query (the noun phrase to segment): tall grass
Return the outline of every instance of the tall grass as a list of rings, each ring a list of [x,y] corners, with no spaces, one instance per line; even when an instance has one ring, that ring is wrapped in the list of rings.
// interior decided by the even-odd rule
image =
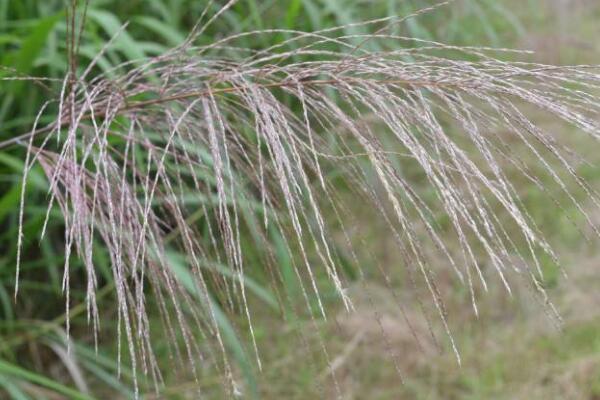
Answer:
[[[436,284],[440,256],[471,293],[473,311],[477,313],[477,292],[491,284],[478,253],[483,255],[509,294],[516,279],[532,286],[549,311],[559,318],[545,292],[540,257],[548,257],[558,264],[558,257],[526,209],[505,170],[513,166],[530,184],[543,190],[547,178],[563,191],[598,235],[590,216],[568,187],[572,181],[596,207],[599,197],[577,173],[579,158],[533,121],[529,113],[541,111],[597,139],[600,72],[593,66],[551,66],[502,60],[511,50],[450,46],[431,40],[403,36],[393,30],[432,9],[425,9],[401,18],[392,17],[307,32],[290,29],[266,29],[238,33],[203,44],[203,35],[234,1],[215,12],[210,7],[189,36],[179,46],[150,57],[142,51],[116,67],[101,67],[102,74],[91,74],[118,43],[132,52],[124,29],[113,29],[113,39],[79,69],[76,56],[85,15],[109,27],[110,18],[93,10],[67,14],[69,71],[60,82],[60,95],[44,104],[36,115],[31,132],[0,142],[0,148],[18,145],[27,148],[19,197],[16,289],[24,241],[31,222],[27,220],[27,183],[45,174],[49,186],[48,207],[36,224],[43,241],[57,204],[64,222],[64,262],[59,280],[66,299],[66,342],[70,348],[71,290],[75,270],[84,275],[85,306],[78,313],[86,312],[96,341],[103,325],[97,298],[115,289],[120,368],[122,358],[126,358],[137,396],[139,370],[159,387],[165,367],[155,355],[155,337],[165,335],[171,357],[190,366],[193,376],[199,376],[205,364],[220,368],[232,394],[241,391],[230,361],[232,354],[245,367],[251,362],[236,348],[235,331],[226,318],[224,308],[241,313],[247,320],[256,365],[261,366],[261,352],[256,343],[250,292],[273,307],[290,302],[290,290],[278,293],[282,283],[294,281],[311,318],[328,318],[320,277],[325,275],[348,311],[354,308],[331,227],[351,225],[349,210],[338,195],[339,179],[328,172],[339,169],[346,185],[388,225],[415,288],[423,284],[443,324],[459,363],[461,354],[454,343],[443,298]],[[435,196],[426,196],[404,176],[399,158],[419,169]],[[249,266],[262,265],[273,290],[264,290],[249,277]],[[535,170],[512,147],[520,143],[538,164]],[[160,312],[163,334],[156,333],[150,307]],[[436,220],[437,210],[442,210],[450,222],[443,228]],[[284,267],[278,253],[294,255]],[[247,43],[265,43],[264,48],[247,47]],[[22,76],[4,78],[18,84]],[[100,283],[112,282],[101,293]],[[347,258],[358,260],[352,249]]]

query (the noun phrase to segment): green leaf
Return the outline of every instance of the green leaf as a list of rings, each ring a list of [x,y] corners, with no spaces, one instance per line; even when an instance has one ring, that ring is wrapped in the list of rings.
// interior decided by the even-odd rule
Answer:
[[[10,190],[6,191],[6,192],[0,199],[0,221],[2,221],[6,215],[10,213],[14,213],[14,210],[18,208],[20,200],[21,190],[21,184],[12,186]]]
[[[155,18],[143,16],[139,17],[135,17],[132,21],[155,33],[161,37],[165,43],[174,46],[176,46],[180,44],[185,41],[185,36],[177,30],[171,26]]]
[[[89,400],[93,398],[74,389],[61,384],[43,376],[3,360],[0,360],[0,377],[2,375],[20,379],[45,387],[65,396],[69,399],[80,400]]]
[[[293,303],[300,297],[302,288],[292,262],[292,257],[288,247],[280,231],[270,226],[269,231],[271,241],[275,247],[275,255],[282,275],[282,279],[287,296],[290,302]],[[293,309],[293,304],[290,304],[285,308],[289,319],[294,319],[295,317]]]
[[[89,9],[88,14],[89,18],[98,24],[111,38],[117,36],[115,40],[115,47],[131,61],[143,59],[146,55],[133,38],[126,32],[121,30],[123,25],[124,25],[116,16],[109,12],[95,9]]]
[[[31,400],[20,388],[20,387],[9,379],[1,375],[0,376],[0,388],[3,388],[9,395],[11,399],[16,400]]]
[[[264,288],[251,278],[245,275],[242,278],[243,283],[246,288],[264,302],[270,306],[275,310],[278,310],[278,304],[275,298],[268,290]],[[223,265],[215,263],[212,263],[207,267],[216,271],[223,275],[236,280],[238,280],[237,273]]]
[[[201,305],[209,315],[214,315],[217,326],[223,337],[224,344],[231,353],[242,371],[253,398],[258,398],[258,388],[256,378],[253,372],[248,356],[231,323],[218,304],[209,293],[202,295],[195,284],[196,280],[186,267],[174,254],[168,255],[169,261],[168,265],[173,271],[180,284],[185,287],[188,292],[198,299]]]
[[[28,35],[24,39],[19,49],[14,52],[9,53],[4,56],[2,60],[2,65],[8,66],[12,68],[22,75],[26,75],[30,74],[34,67],[36,60],[44,49],[49,35],[56,23],[63,15],[61,12],[52,16],[40,19]],[[14,96],[18,95],[24,86],[24,81],[15,81],[8,85],[7,91]],[[0,75],[9,75],[9,73],[0,71]]]
[[[89,360],[85,360],[81,362],[87,370],[95,376],[102,382],[116,390],[127,398],[135,398],[134,392],[132,391],[117,378],[115,373],[108,372],[103,369]]]
[[[0,164],[3,164],[14,170],[16,172],[22,175],[24,166],[24,161],[18,158],[7,153],[0,152]],[[30,171],[29,176],[34,186],[39,189],[45,189],[48,187],[47,182],[42,171],[36,168],[32,168]]]
[[[292,0],[288,8],[286,15],[285,22],[286,20],[285,26],[286,24],[287,29],[293,29],[296,25],[296,20],[300,13],[302,6],[302,0]]]

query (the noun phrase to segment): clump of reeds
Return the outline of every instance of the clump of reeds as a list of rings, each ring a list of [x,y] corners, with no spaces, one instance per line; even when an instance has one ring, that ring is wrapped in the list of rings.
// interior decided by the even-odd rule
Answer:
[[[306,298],[317,296],[320,314],[327,315],[314,276],[319,269],[326,271],[347,309],[353,308],[344,277],[335,261],[324,210],[336,209],[336,189],[326,174],[334,166],[343,171],[352,188],[387,221],[409,270],[426,285],[449,335],[443,302],[436,285],[426,246],[434,248],[471,291],[473,308],[477,312],[475,285],[487,288],[488,282],[475,253],[482,251],[503,285],[511,291],[507,270],[529,277],[545,301],[539,257],[544,254],[559,260],[525,208],[505,171],[508,165],[541,190],[544,184],[513,148],[521,145],[592,224],[590,217],[568,188],[566,180],[575,181],[595,206],[599,197],[576,172],[577,158],[527,116],[534,109],[571,125],[595,139],[599,139],[600,71],[593,66],[554,66],[502,61],[503,50],[452,46],[391,35],[382,26],[399,22],[393,18],[363,23],[375,33],[362,36],[343,36],[340,28],[316,32],[274,31],[249,32],[225,38],[206,46],[194,47],[195,31],[185,44],[159,57],[120,66],[111,75],[87,79],[91,65],[81,77],[66,76],[55,122],[26,136],[28,151],[24,182],[33,163],[40,162],[50,181],[49,211],[57,202],[65,219],[64,289],[69,297],[69,257],[75,250],[86,266],[89,316],[96,332],[100,323],[95,298],[97,278],[93,261],[94,241],[101,240],[110,257],[118,306],[119,335],[124,335],[133,365],[160,381],[160,369],[153,355],[147,307],[148,285],[162,315],[166,335],[185,339],[183,349],[172,340],[173,351],[196,368],[202,352],[195,339],[198,331],[219,343],[227,376],[231,374],[213,307],[212,290],[246,315],[252,334],[252,320],[244,280],[246,266],[241,236],[252,220],[258,237],[268,243],[268,226],[288,227],[287,246],[295,251],[297,272]],[[418,166],[437,197],[434,205],[420,195],[393,160],[400,154]],[[168,247],[184,253],[201,301],[192,298],[172,267]],[[283,34],[288,38],[278,45],[257,52],[235,46],[240,37]],[[451,249],[432,217],[441,210],[447,215],[459,252]],[[398,50],[370,52],[362,44],[372,41],[401,43]],[[227,279],[205,267],[218,258],[234,271]],[[208,230],[200,232],[195,220],[203,219]],[[518,228],[519,236],[506,232],[509,223]],[[254,343],[258,363],[261,354]]]

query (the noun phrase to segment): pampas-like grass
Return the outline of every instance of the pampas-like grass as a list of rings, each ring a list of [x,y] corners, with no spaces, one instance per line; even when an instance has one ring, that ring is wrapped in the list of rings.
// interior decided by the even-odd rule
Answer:
[[[244,281],[246,266],[241,237],[250,224],[267,246],[269,225],[288,230],[286,245],[295,252],[297,274],[309,309],[309,297],[316,296],[319,314],[328,316],[315,275],[323,270],[335,287],[344,306],[351,311],[352,301],[347,294],[347,280],[339,269],[331,243],[327,213],[339,215],[336,188],[328,174],[332,167],[342,171],[350,187],[386,221],[403,256],[407,270],[426,286],[456,352],[443,302],[428,254],[435,250],[471,292],[473,310],[477,312],[475,285],[485,289],[490,284],[476,253],[482,251],[507,291],[512,291],[508,271],[527,277],[551,310],[552,306],[544,292],[539,256],[545,253],[558,263],[558,258],[523,205],[505,170],[509,166],[542,191],[545,185],[513,148],[517,143],[594,227],[590,218],[567,185],[574,181],[596,207],[599,197],[576,172],[577,158],[527,116],[534,110],[571,125],[595,139],[599,139],[600,71],[594,66],[552,66],[498,60],[506,50],[460,47],[390,35],[378,26],[399,22],[388,18],[361,24],[373,28],[373,35],[342,37],[340,28],[311,33],[275,30],[243,33],[200,47],[193,46],[199,27],[185,44],[161,56],[117,67],[111,75],[86,79],[93,64],[79,78],[65,77],[55,122],[20,139],[29,142],[24,182],[33,164],[40,162],[50,182],[49,210],[58,203],[65,220],[64,288],[69,305],[70,255],[76,250],[87,271],[88,314],[96,333],[101,327],[96,301],[97,277],[93,261],[94,241],[101,240],[109,254],[118,302],[118,332],[126,341],[133,370],[141,370],[161,382],[160,366],[153,354],[146,298],[151,295],[161,311],[165,332],[178,359],[188,359],[195,375],[203,355],[196,339],[199,332],[218,343],[225,375],[233,379],[214,309],[211,291],[217,290],[223,301],[241,309],[248,321],[257,361],[261,365]],[[168,247],[179,249],[186,257],[193,284],[203,300],[199,303],[191,297],[170,265]],[[394,162],[398,156],[409,159],[420,169],[436,200],[425,199]],[[275,46],[257,52],[235,46],[240,37],[283,34],[289,39]],[[447,216],[458,250],[452,249],[433,218],[440,210]],[[226,279],[205,267],[217,258],[233,270],[233,279]],[[394,43],[399,50],[372,52],[365,50],[365,42]],[[201,233],[196,223],[199,214],[209,229]],[[517,228],[518,236],[508,232],[508,224]],[[22,226],[25,187],[19,220]],[[182,349],[176,344],[178,336],[184,338]]]

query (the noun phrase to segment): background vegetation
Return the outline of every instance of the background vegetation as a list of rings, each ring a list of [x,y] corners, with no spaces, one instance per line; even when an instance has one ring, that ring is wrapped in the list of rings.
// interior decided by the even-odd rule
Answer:
[[[549,289],[564,318],[564,325],[557,330],[525,291],[510,297],[496,287],[481,299],[479,319],[472,314],[468,294],[443,276],[437,277],[448,297],[455,332],[463,358],[463,368],[458,368],[450,350],[426,343],[417,350],[401,317],[391,311],[394,301],[376,271],[383,267],[390,277],[392,287],[402,288],[405,277],[396,272],[399,256],[364,209],[356,208],[356,226],[365,231],[359,243],[369,251],[359,255],[367,277],[352,290],[375,294],[359,303],[357,312],[327,321],[277,308],[276,294],[265,284],[268,278],[251,269],[248,277],[257,311],[259,347],[263,350],[265,368],[260,373],[248,356],[243,317],[228,312],[221,325],[246,397],[308,399],[335,396],[321,348],[325,345],[344,398],[413,398],[442,399],[519,398],[600,399],[600,343],[599,284],[597,244],[584,242],[569,222],[575,210],[552,208],[546,195],[522,183],[523,200],[563,256],[570,278],[564,281],[548,263]],[[0,398],[129,398],[133,396],[133,374],[124,363],[117,379],[117,345],[112,324],[117,309],[107,257],[99,247],[95,260],[102,278],[98,296],[103,315],[103,329],[97,354],[86,316],[84,279],[74,285],[71,315],[71,353],[67,352],[64,299],[62,295],[63,229],[58,210],[43,241],[36,239],[44,221],[48,184],[39,168],[33,171],[28,191],[25,254],[18,301],[13,301],[19,199],[24,151],[19,145],[0,150]],[[397,34],[455,44],[526,48],[537,51],[529,60],[556,63],[599,63],[600,6],[596,1],[560,0],[463,0],[397,26]],[[157,0],[137,1],[91,0],[82,40],[80,65],[87,64],[127,20],[128,27],[98,62],[96,74],[126,61],[160,54],[184,39],[203,10],[206,2],[187,0]],[[63,1],[0,0],[0,76],[29,75],[60,79],[67,72],[65,6]],[[293,0],[286,2],[241,0],[202,35],[200,42],[210,43],[224,35],[256,29],[284,28],[311,31],[389,15],[404,15],[432,3],[427,1]],[[56,92],[57,82],[0,81],[0,142],[28,130],[47,95]],[[141,378],[143,398],[194,398],[197,385],[216,398],[222,398],[222,380],[214,373],[206,372],[197,383],[189,373],[176,369],[155,394],[151,383]],[[600,160],[596,150],[570,130],[558,137],[594,162]],[[284,33],[245,43],[248,48],[263,48],[286,38]],[[404,385],[399,385],[399,374],[387,355],[390,345],[398,351]],[[600,170],[592,165],[579,171],[597,188]],[[408,313],[419,314],[418,301],[401,291]],[[276,256],[283,270],[294,261],[282,245]],[[169,363],[166,343],[156,343],[160,363]],[[373,321],[374,309],[380,315],[385,334],[383,340]],[[293,296],[299,289],[284,279],[285,290]],[[416,172],[411,178],[416,186],[426,184]],[[349,275],[357,274],[351,262],[345,259]],[[273,231],[272,242],[281,244],[280,233]],[[415,315],[417,331],[428,331]],[[361,33],[365,28],[349,28],[347,34]],[[75,263],[73,277],[84,267]],[[375,254],[380,266],[366,253]]]

